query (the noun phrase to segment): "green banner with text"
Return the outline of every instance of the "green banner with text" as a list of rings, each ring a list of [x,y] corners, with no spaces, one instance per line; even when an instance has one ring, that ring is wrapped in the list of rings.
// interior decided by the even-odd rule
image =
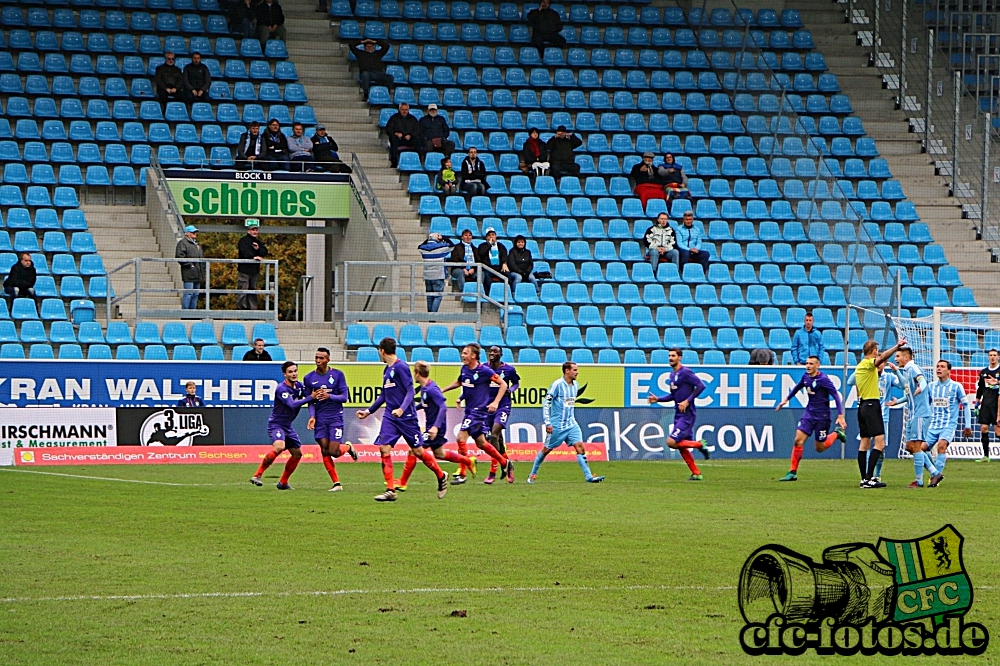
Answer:
[[[183,215],[206,217],[250,217],[254,216],[296,219],[348,219],[350,215],[351,186],[349,182],[342,183],[263,181],[258,182],[167,179],[168,186]]]

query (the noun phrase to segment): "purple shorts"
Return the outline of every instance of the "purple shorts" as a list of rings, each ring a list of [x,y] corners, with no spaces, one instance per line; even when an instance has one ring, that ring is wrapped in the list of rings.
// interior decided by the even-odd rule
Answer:
[[[830,422],[829,418],[823,419],[816,419],[803,416],[798,423],[797,430],[803,432],[808,436],[813,435],[816,441],[821,441],[825,440],[829,433],[830,426]]]
[[[390,416],[385,417],[382,422],[379,434],[375,442],[376,445],[384,445],[395,446],[401,437],[409,447],[416,448],[422,445],[423,439],[416,416],[397,418]]]
[[[314,437],[317,442],[321,439],[326,439],[331,442],[336,442],[341,443],[343,440],[344,422],[342,417],[338,419],[331,419],[324,421],[317,418],[314,428]]]
[[[440,431],[435,439],[430,439],[428,433],[424,433],[422,445],[426,448],[433,450],[437,450],[446,444],[447,440],[446,434],[442,431]]]
[[[460,427],[460,430],[468,433],[471,437],[476,438],[480,435],[489,436],[489,428],[487,425],[487,421],[489,414],[486,410],[481,411],[476,410],[474,411],[466,411]]]
[[[692,440],[694,428],[696,421],[696,414],[692,414],[690,408],[685,412],[676,412],[669,436],[669,438],[677,442],[685,440]]]
[[[510,417],[511,410],[510,406],[497,408],[497,411],[491,414],[487,413],[486,425],[489,430],[492,430],[494,424],[498,423],[505,428]]]
[[[296,432],[293,427],[280,425],[268,424],[268,435],[272,444],[277,441],[285,441],[285,447],[289,449],[301,447],[301,443]]]

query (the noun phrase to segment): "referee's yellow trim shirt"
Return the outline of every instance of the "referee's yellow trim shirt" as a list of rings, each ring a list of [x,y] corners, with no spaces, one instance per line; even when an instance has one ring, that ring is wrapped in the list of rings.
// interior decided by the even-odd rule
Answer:
[[[864,358],[857,366],[855,372],[855,380],[858,392],[858,400],[880,399],[880,394],[878,373],[872,358]]]

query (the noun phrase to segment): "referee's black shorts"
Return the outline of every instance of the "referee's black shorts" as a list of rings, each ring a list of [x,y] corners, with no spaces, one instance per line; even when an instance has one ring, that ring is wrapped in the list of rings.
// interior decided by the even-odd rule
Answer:
[[[860,435],[863,438],[870,438],[885,435],[881,407],[879,399],[867,399],[861,401],[858,408],[858,419]]]

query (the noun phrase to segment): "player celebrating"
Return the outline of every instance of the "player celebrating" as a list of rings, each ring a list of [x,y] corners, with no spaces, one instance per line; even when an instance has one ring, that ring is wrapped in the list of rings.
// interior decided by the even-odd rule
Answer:
[[[443,448],[447,440],[447,410],[445,398],[438,385],[429,378],[430,367],[428,363],[421,361],[414,363],[413,370],[417,383],[421,387],[421,394],[416,406],[416,410],[425,410],[425,428],[423,438],[423,446],[432,450],[435,458],[459,464],[472,470],[475,476],[476,457],[453,453]],[[407,456],[402,476],[395,484],[397,491],[405,492],[409,478],[418,460],[412,453]]]
[[[304,387],[313,396],[313,401],[309,403],[309,418],[307,429],[314,430],[314,436],[320,448],[322,461],[333,483],[330,493],[343,490],[333,460],[347,452],[356,462],[359,457],[351,444],[343,444],[344,421],[343,416],[343,404],[349,400],[349,390],[344,373],[337,369],[329,367],[330,354],[327,348],[319,347],[315,355],[316,370],[307,374],[303,380]]]
[[[838,438],[846,442],[844,409],[840,395],[830,378],[819,370],[821,360],[816,356],[809,356],[806,365],[806,372],[781,403],[776,408],[776,412],[785,407],[793,396],[803,389],[807,392],[808,400],[805,410],[797,425],[792,454],[790,471],[778,481],[797,481],[797,470],[804,451],[804,443],[811,434],[815,436],[815,448],[817,452],[825,452]],[[828,432],[831,423],[829,402],[832,397],[837,407],[836,430],[833,434]]]
[[[875,485],[881,484],[880,475],[884,451],[887,416],[884,396],[889,392],[884,389],[879,375],[883,366],[898,349],[906,344],[905,339],[901,339],[891,348],[880,355],[877,341],[867,340],[862,349],[863,357],[856,367],[853,377],[857,386],[859,404],[858,409],[858,418],[860,442],[858,452],[858,464],[862,482],[867,478],[872,479]],[[886,374],[887,381],[895,374]]]
[[[438,499],[444,498],[447,490],[447,476],[439,467],[432,454],[421,446],[422,438],[415,412],[413,379],[408,366],[396,356],[396,341],[388,336],[379,342],[378,350],[380,358],[385,364],[382,391],[369,409],[356,411],[356,416],[362,420],[384,405],[385,412],[376,442],[380,449],[383,474],[387,488],[385,492],[375,497],[375,501],[384,502],[396,501],[396,495],[391,451],[401,437],[410,448],[410,453],[434,472],[438,480]]]
[[[647,400],[651,405],[660,402],[675,402],[676,410],[673,424],[667,440],[668,447],[677,449],[691,471],[690,481],[701,481],[703,478],[689,450],[693,448],[698,450],[707,461],[709,454],[704,442],[693,440],[694,426],[697,419],[697,409],[694,401],[706,387],[693,371],[682,365],[683,350],[675,348],[669,351],[668,361],[672,369],[668,379],[671,392],[661,398],[650,393]]]
[[[302,407],[313,399],[307,392],[303,384],[297,381],[297,366],[294,362],[286,361],[281,365],[284,381],[275,389],[273,409],[267,423],[268,435],[272,442],[273,450],[266,455],[250,482],[258,487],[263,485],[261,478],[263,474],[286,448],[292,456],[287,460],[281,477],[276,486],[279,490],[290,490],[289,478],[299,464],[301,457],[301,443],[292,424]]]
[[[998,421],[998,397],[1000,397],[1000,354],[995,348],[988,351],[989,366],[980,371],[976,395],[976,401],[979,409],[978,422],[980,426],[983,457],[977,462],[990,462],[990,437],[989,432],[991,425],[995,435],[1000,439],[1000,421]]]
[[[927,439],[927,431],[931,414],[930,402],[924,392],[927,387],[926,379],[920,367],[914,362],[912,348],[902,347],[896,352],[896,364],[902,368],[899,372],[904,392],[904,399],[891,401],[890,406],[909,402],[909,418],[904,427],[904,438],[906,450],[913,455],[915,469],[920,462],[922,468],[926,468],[931,476],[931,486],[937,486],[943,478],[923,450]],[[914,482],[909,487],[913,488],[922,487],[922,483]],[[922,482],[922,470],[919,477]]]
[[[599,483],[605,480],[604,476],[595,477],[590,470],[583,441],[582,432],[575,418],[575,403],[579,389],[577,364],[571,361],[562,363],[563,378],[554,381],[545,397],[545,404],[543,412],[546,434],[546,441],[537,455],[527,482],[532,485],[536,480],[539,467],[550,452],[564,443],[573,446],[577,453],[577,461],[583,471],[586,483]]]
[[[507,392],[508,384],[489,365],[479,363],[481,348],[477,343],[471,343],[461,350],[462,367],[458,379],[442,389],[445,393],[461,386],[465,407],[465,412],[458,437],[459,451],[460,455],[468,439],[471,435],[477,445],[499,463],[502,474],[506,474],[509,483],[513,483],[514,479],[513,463],[486,440],[488,415],[497,411],[502,396]],[[498,394],[491,401],[489,388],[493,384],[498,384]],[[465,477],[452,478],[452,484],[458,485],[465,482]]]
[[[512,405],[511,396],[517,390],[520,379],[514,367],[502,361],[502,349],[498,346],[492,346],[488,351],[489,366],[503,379],[508,383],[508,388],[502,395],[497,411],[492,413],[488,414],[486,425],[490,429],[489,441],[501,454],[506,455],[504,436],[504,430],[510,417]],[[494,483],[498,465],[497,459],[491,459],[491,465],[489,473],[483,483],[490,485]],[[494,399],[499,392],[498,385],[490,384],[490,398]]]

